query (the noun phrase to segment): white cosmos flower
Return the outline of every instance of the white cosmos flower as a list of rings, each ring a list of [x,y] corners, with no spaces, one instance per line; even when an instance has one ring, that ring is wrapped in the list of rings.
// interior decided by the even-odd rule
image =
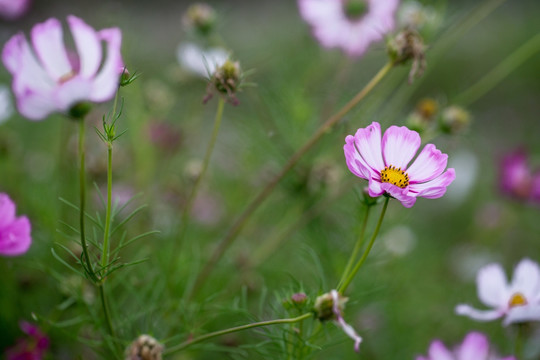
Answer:
[[[177,57],[178,61],[183,68],[193,73],[202,77],[208,78],[215,72],[216,68],[222,66],[229,57],[229,53],[225,49],[217,47],[215,48],[203,49],[197,45],[192,43],[186,43],[179,46],[177,50]]]
[[[538,264],[528,259],[523,259],[515,268],[512,281],[508,284],[503,268],[498,264],[490,264],[480,269],[477,276],[478,298],[486,305],[492,309],[486,310],[477,310],[469,305],[463,304],[458,305],[455,310],[457,314],[468,316],[479,321],[489,321],[504,317],[503,325],[507,325],[513,323],[536,321],[540,321],[540,268]]]

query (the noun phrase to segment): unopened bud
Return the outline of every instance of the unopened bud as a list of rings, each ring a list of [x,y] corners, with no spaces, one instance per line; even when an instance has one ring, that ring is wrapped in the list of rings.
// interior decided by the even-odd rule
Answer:
[[[316,300],[313,309],[316,317],[321,321],[334,320],[336,316],[334,309],[334,299],[331,293],[326,293],[319,296]],[[342,313],[346,302],[348,301],[348,298],[338,294],[338,308],[341,314]]]
[[[161,360],[164,347],[157,340],[152,337],[148,335],[140,335],[128,348],[126,351],[126,355],[125,360]]]
[[[209,5],[205,3],[195,3],[188,8],[184,16],[183,21],[184,25],[189,28],[193,28],[202,35],[207,35],[211,32],[214,27],[216,20],[216,13],[214,9]]]
[[[421,76],[426,68],[425,53],[426,48],[422,38],[416,30],[412,29],[405,29],[389,40],[387,46],[389,55],[395,65],[400,64],[404,64],[411,60],[412,60],[411,70],[409,74],[409,83],[412,83],[414,77]]]
[[[92,106],[89,102],[80,102],[71,107],[68,112],[70,117],[75,120],[83,120],[85,117],[90,111]]]
[[[453,105],[448,107],[443,110],[441,115],[440,122],[441,130],[446,133],[453,134],[459,133],[465,130],[469,126],[471,119],[470,113],[461,107]]]

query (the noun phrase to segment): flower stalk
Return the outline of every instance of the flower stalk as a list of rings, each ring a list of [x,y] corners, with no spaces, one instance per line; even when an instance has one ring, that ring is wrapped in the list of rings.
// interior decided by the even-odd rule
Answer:
[[[209,339],[220,336],[249,329],[266,326],[284,324],[290,324],[300,322],[311,317],[313,317],[313,313],[309,312],[294,318],[278,319],[253,323],[239,326],[227,329],[217,331],[196,337],[192,339],[183,342],[175,346],[169,348],[164,351],[163,355],[169,355],[180,351],[190,346]]]
[[[380,230],[387,208],[389,201],[390,197],[386,196],[380,216],[373,234],[364,252],[350,273],[346,278],[344,282],[339,287],[338,285],[338,290],[340,293],[344,293],[348,287],[358,271],[361,267],[365,261],[371,250]]]
[[[340,120],[371,92],[376,85],[383,79],[394,66],[394,62],[390,61],[379,70],[379,71],[362,90],[353,97],[350,101],[318,128],[318,129],[312,136],[297,152],[292,155],[279,173],[273,177],[241,214],[229,229],[225,236],[219,243],[211,255],[205,266],[198,275],[191,290],[187,292],[189,300],[200,290],[206,279],[210,274],[225,252],[238,236],[246,223],[257,209],[272,192],[276,186],[285,176],[312,147]]]

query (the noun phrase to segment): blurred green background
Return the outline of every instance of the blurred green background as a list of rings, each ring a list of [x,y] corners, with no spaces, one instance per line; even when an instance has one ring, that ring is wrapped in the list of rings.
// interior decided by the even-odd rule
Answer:
[[[427,72],[411,85],[407,84],[408,66],[398,67],[299,163],[251,220],[192,303],[182,300],[183,293],[232,222],[264,185],[325,120],[356,94],[387,60],[383,44],[377,44],[360,60],[348,60],[338,51],[321,49],[298,14],[296,2],[213,1],[218,17],[215,42],[229,49],[244,69],[255,69],[248,79],[257,85],[239,92],[240,106],[226,105],[224,118],[210,167],[198,197],[182,251],[175,255],[175,270],[169,269],[171,242],[177,239],[180,214],[193,182],[193,168],[201,160],[210,137],[217,99],[202,105],[207,83],[181,69],[175,55],[179,43],[202,40],[182,28],[181,18],[189,1],[52,1],[36,2],[22,20],[0,24],[2,42],[21,29],[27,34],[34,24],[53,16],[63,20],[68,13],[79,16],[97,29],[118,25],[123,31],[123,56],[128,70],[142,74],[134,84],[120,91],[126,102],[119,128],[128,130],[115,146],[114,180],[118,190],[137,195],[134,205],[149,205],[124,228],[131,235],[154,229],[162,233],[141,240],[122,253],[127,262],[146,257],[147,262],[120,271],[110,278],[113,315],[121,339],[127,343],[144,332],[172,346],[194,333],[199,334],[256,320],[287,316],[280,301],[301,290],[312,298],[335,287],[358,233],[363,212],[358,199],[365,182],[348,172],[342,153],[344,137],[376,120],[384,127],[403,124],[421,98],[435,98],[441,107],[465,104],[473,119],[468,129],[458,134],[441,136],[428,140],[449,155],[449,167],[456,167],[457,178],[445,197],[436,200],[420,199],[411,210],[392,200],[376,246],[349,290],[346,318],[364,338],[360,354],[354,354],[352,342],[332,324],[326,324],[311,356],[316,359],[410,359],[425,352],[435,337],[450,345],[460,342],[468,331],[478,330],[487,334],[503,355],[512,353],[514,332],[497,322],[480,323],[453,314],[454,305],[464,302],[479,306],[474,282],[477,269],[488,262],[501,262],[509,272],[523,256],[540,261],[539,208],[509,199],[498,191],[498,160],[506,152],[520,146],[530,150],[532,167],[540,168],[540,52],[532,55],[492,89],[474,102],[454,103],[457,98],[540,31],[538,1],[508,1],[481,18],[482,1],[424,1],[441,14],[441,28],[428,35]],[[50,249],[63,254],[55,243],[72,244],[61,232],[70,232],[62,222],[76,225],[77,213],[58,200],[59,196],[77,204],[76,125],[60,114],[35,124],[16,115],[0,126],[0,190],[9,194],[18,204],[18,214],[27,214],[32,221],[34,245],[26,256],[0,259],[0,349],[12,345],[20,334],[17,321],[37,315],[40,325],[51,337],[50,359],[109,358],[102,345],[83,344],[80,338],[99,339],[100,308],[95,293],[55,260]],[[233,334],[171,357],[181,359],[241,359],[286,358],[280,340],[288,337],[289,327],[274,328]],[[105,183],[106,146],[88,130],[88,166],[91,180],[101,189]],[[111,104],[97,105],[88,121],[97,126]],[[93,186],[89,186],[90,214],[103,211]],[[317,214],[293,231],[284,233],[315,209]],[[153,141],[149,133],[160,125],[164,130]],[[6,70],[1,71],[0,80],[7,85],[11,80]],[[379,208],[373,211],[368,232],[374,227]],[[169,280],[176,284],[172,293],[166,290]]]

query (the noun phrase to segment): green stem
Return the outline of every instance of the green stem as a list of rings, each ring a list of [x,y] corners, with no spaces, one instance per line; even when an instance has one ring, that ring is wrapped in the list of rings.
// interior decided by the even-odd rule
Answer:
[[[514,347],[514,357],[519,360],[523,358],[523,348],[526,336],[527,325],[528,324],[520,323],[516,325],[517,329],[516,337]]]
[[[191,290],[188,294],[188,299],[192,298],[201,287],[209,275],[224,253],[237,237],[251,216],[271,193],[276,186],[285,176],[312,147],[340,120],[356,106],[360,101],[366,97],[394,66],[394,62],[387,62],[371,80],[361,91],[335,114],[322,124],[312,136],[297,152],[292,155],[279,173],[273,177],[270,181],[251,202],[229,229],[225,236],[219,243],[211,255],[205,266],[198,275]]]
[[[100,283],[98,286],[103,310],[106,323],[109,334],[114,338],[115,334],[111,319],[110,313],[107,300],[105,294],[104,283]]]
[[[96,280],[95,274],[93,268],[88,252],[88,247],[86,242],[85,229],[85,215],[86,193],[85,159],[85,123],[83,119],[79,119],[79,139],[78,137],[79,145],[80,167],[79,172],[80,200],[79,213],[80,239],[84,260],[86,263],[85,267],[86,271],[92,280]]]
[[[108,141],[107,146],[107,196],[106,213],[104,233],[103,244],[102,261],[101,265],[104,270],[108,264],[109,254],[109,250],[110,226],[111,222],[112,184],[112,143]],[[102,276],[102,281],[106,280]]]
[[[383,206],[379,219],[374,232],[367,247],[364,252],[362,256],[356,264],[355,266],[341,286],[338,287],[338,291],[341,293],[344,293],[358,271],[365,261],[370,252],[371,249],[380,230],[386,211],[390,198],[386,196]]]
[[[189,216],[195,200],[203,178],[207,170],[214,147],[215,146],[223,115],[225,101],[224,97],[220,96],[217,109],[211,138],[206,150],[201,170],[196,179],[192,190],[185,205],[182,215],[182,227],[178,241],[176,242],[179,246],[182,244],[187,228]]]
[[[217,331],[200,336],[183,342],[175,346],[169,348],[164,351],[163,355],[169,355],[182,350],[190,346],[203,341],[216,337],[232,333],[259,327],[282,324],[290,324],[302,321],[309,318],[314,315],[310,312],[294,318],[280,319],[258,322],[222,330]]]
[[[364,237],[371,206],[367,205],[364,215],[362,226],[361,230],[352,253],[349,259],[341,278],[339,282],[338,289],[342,285],[349,274],[359,253],[364,241]]]
[[[540,33],[530,39],[506,58],[476,83],[454,99],[454,102],[464,106],[469,105],[484,95],[498,84],[513,71],[540,50]]]

